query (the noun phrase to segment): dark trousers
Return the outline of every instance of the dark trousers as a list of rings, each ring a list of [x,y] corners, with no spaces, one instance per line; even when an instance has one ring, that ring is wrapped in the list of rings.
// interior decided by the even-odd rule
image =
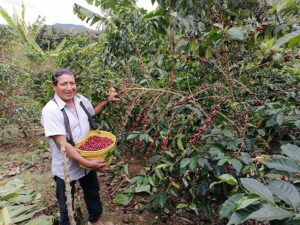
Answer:
[[[78,180],[83,190],[85,203],[87,207],[90,222],[95,222],[99,219],[101,215],[103,210],[102,205],[100,198],[99,191],[100,190],[97,176],[96,171],[90,171],[88,174]],[[56,176],[54,178],[56,182],[56,197],[58,201],[60,212],[60,225],[69,225],[69,221],[66,201],[65,188],[65,184],[64,180]],[[75,185],[76,181],[71,181],[71,188],[72,202],[72,206],[74,203],[74,199]]]

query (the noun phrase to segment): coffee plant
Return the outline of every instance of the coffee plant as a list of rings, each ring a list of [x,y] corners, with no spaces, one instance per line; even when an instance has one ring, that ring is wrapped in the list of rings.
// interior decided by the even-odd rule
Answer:
[[[89,1],[106,13],[105,17],[75,4],[74,13],[80,18],[93,24],[97,23],[105,29],[98,40],[89,42],[84,46],[79,43],[64,43],[69,47],[55,52],[55,59],[52,65],[71,69],[75,72],[79,91],[96,102],[107,97],[108,87],[115,87],[120,95],[121,103],[109,105],[97,119],[102,130],[111,130],[118,138],[117,160],[136,157],[143,168],[138,176],[128,178],[128,163],[117,166],[116,174],[124,173],[128,179],[115,197],[115,202],[126,206],[134,203],[135,196],[143,193],[144,201],[143,210],[156,210],[163,217],[184,211],[194,215],[191,222],[213,224],[218,223],[239,224],[249,220],[266,221],[276,224],[297,224],[299,215],[298,158],[300,129],[299,48],[300,33],[299,26],[299,0],[260,1],[254,0],[239,1],[151,0],[159,5],[154,11],[150,12],[137,8],[134,0],[99,0]],[[49,68],[39,72],[44,75],[31,84],[46,87],[46,92],[39,92],[38,96],[43,103],[50,98],[51,88],[47,79]],[[42,60],[49,59],[50,55],[45,53],[47,47],[41,39],[45,31],[35,39],[42,47],[44,54],[30,54]]]
[[[145,192],[150,194],[147,206],[154,209],[162,209],[167,214],[174,210],[173,205],[177,205],[177,210],[186,209],[197,214],[205,212],[211,222],[217,219],[229,218],[229,224],[237,224],[250,219],[256,219],[261,221],[292,218],[294,214],[286,213],[287,218],[273,211],[274,205],[264,205],[265,200],[258,193],[263,178],[269,168],[254,160],[265,155],[281,154],[279,147],[283,144],[299,145],[299,65],[299,31],[292,29],[299,10],[299,2],[294,1],[271,4],[267,1],[179,1],[155,1],[159,5],[157,9],[149,13],[136,9],[134,1],[120,1],[120,5],[109,5],[107,1],[98,1],[103,9],[110,9],[109,17],[101,18],[94,14],[85,14],[78,5],[75,11],[80,17],[94,22],[98,21],[105,26],[104,36],[99,45],[90,52],[90,68],[98,72],[93,79],[104,82],[111,79],[111,84],[120,83],[119,90],[122,97],[122,109],[111,107],[114,117],[105,119],[118,134],[119,142],[129,147],[124,154],[137,154],[141,156],[141,161],[148,169],[146,173],[132,179],[128,186],[116,198],[117,202],[124,205],[130,204],[135,193]],[[269,211],[278,216],[258,217]],[[255,214],[247,217],[238,208]],[[283,205],[278,203],[276,210],[284,210]],[[115,117],[120,118],[121,123],[115,124]],[[238,192],[240,186],[247,192]],[[232,207],[228,208],[227,201],[231,201]],[[224,201],[224,206],[218,207]]]

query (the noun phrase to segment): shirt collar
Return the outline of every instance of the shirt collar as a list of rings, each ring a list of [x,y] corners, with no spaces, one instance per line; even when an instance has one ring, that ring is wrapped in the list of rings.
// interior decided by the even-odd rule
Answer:
[[[55,93],[54,98],[60,110],[64,108],[67,104]],[[76,95],[75,94],[74,99],[75,104],[78,104],[76,103],[80,102],[80,98]]]

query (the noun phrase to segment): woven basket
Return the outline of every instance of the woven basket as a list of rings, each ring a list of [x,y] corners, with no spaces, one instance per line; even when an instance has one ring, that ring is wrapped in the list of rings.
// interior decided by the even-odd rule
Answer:
[[[85,138],[77,142],[76,145],[77,150],[80,154],[80,155],[89,160],[93,160],[95,159],[102,160],[106,160],[107,163],[110,164],[112,159],[111,153],[114,149],[116,145],[116,136],[111,133],[106,131],[94,130],[92,131],[90,131]],[[79,146],[85,143],[89,137],[91,137],[92,136],[106,137],[112,140],[113,142],[111,145],[103,149],[94,151],[84,151],[79,149]],[[79,166],[83,167],[82,165]]]

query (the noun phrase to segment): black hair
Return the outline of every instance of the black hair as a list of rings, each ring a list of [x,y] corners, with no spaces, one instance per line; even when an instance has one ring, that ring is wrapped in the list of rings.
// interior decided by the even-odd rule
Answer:
[[[71,70],[67,69],[60,69],[56,71],[52,74],[52,83],[53,85],[57,85],[58,81],[58,77],[60,77],[62,75],[71,75],[75,77],[74,73]]]

